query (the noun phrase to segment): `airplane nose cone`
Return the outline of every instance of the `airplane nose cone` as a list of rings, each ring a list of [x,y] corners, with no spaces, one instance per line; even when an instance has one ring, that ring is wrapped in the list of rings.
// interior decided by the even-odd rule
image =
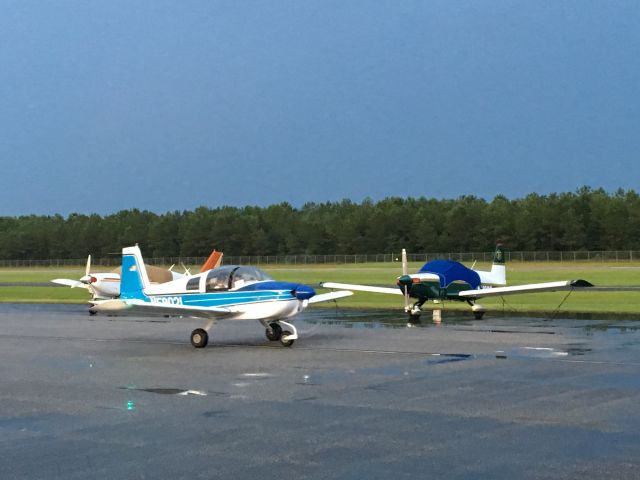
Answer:
[[[296,286],[292,293],[297,299],[301,301],[310,299],[312,297],[316,294],[315,290],[311,287],[306,285],[300,285]]]

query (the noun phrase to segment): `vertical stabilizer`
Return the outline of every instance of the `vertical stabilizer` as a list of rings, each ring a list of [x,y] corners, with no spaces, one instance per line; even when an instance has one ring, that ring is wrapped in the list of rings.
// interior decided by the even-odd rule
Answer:
[[[139,247],[137,245],[134,247],[127,247],[122,249],[122,263],[120,293],[120,298],[124,299],[137,298],[145,298],[144,290],[149,286],[149,280]]]
[[[208,258],[205,262],[200,269],[200,273],[219,267],[221,263],[223,254],[222,252],[219,252],[214,249]]]

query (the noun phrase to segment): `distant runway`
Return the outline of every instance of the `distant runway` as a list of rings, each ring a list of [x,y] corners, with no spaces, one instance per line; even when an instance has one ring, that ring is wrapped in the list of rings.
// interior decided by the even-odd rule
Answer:
[[[333,478],[366,479],[386,478],[509,479],[640,478],[640,323],[626,320],[574,320],[495,317],[476,322],[465,315],[444,318],[439,326],[426,319],[422,325],[408,326],[402,314],[325,309],[307,311],[296,321],[301,339],[288,349],[267,341],[258,322],[221,322],[211,331],[210,346],[196,351],[189,343],[189,332],[202,324],[192,319],[162,319],[90,317],[83,305],[0,305],[0,479],[223,478]]]

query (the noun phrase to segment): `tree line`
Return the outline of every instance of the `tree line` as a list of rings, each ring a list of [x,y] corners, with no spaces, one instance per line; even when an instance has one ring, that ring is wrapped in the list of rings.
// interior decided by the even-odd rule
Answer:
[[[104,216],[79,214],[43,216],[0,217],[0,259],[21,259],[80,258],[90,253],[98,258],[120,251],[122,247],[138,243],[146,256],[206,256],[214,247],[230,255],[344,254],[369,254],[390,252],[405,248],[412,252],[488,251],[500,240],[508,250],[637,250],[640,236],[640,196],[633,190],[619,190],[614,193],[583,187],[574,192],[543,195],[532,193],[518,200],[499,195],[489,201],[473,196],[462,196],[456,199],[412,198],[391,197],[377,202],[367,199],[360,203],[345,200],[338,202],[308,203],[299,208],[283,203],[262,207],[199,207],[192,211],[177,211],[160,214],[132,209]]]

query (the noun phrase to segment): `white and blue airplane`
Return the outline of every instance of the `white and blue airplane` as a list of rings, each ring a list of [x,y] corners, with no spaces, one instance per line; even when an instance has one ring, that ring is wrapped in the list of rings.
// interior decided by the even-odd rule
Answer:
[[[294,324],[284,321],[303,311],[310,304],[337,299],[352,295],[352,291],[336,291],[318,295],[312,287],[303,284],[275,281],[257,267],[231,265],[214,268],[192,276],[158,284],[151,284],[139,247],[137,246],[123,248],[120,290],[119,298],[96,302],[90,309],[94,312],[112,315],[131,314],[177,316],[202,318],[208,321],[205,327],[196,329],[191,334],[191,344],[197,348],[204,348],[208,342],[208,332],[217,320],[257,320],[264,326],[267,338],[271,341],[280,341],[283,346],[291,346],[298,337]]]

